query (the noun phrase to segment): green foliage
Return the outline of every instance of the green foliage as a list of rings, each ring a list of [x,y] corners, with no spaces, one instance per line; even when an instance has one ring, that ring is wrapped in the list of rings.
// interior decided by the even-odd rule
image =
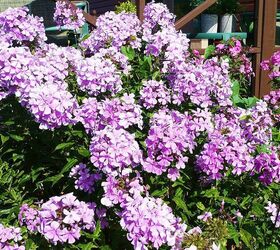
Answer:
[[[137,9],[136,8],[136,4],[129,0],[125,1],[127,2],[121,2],[118,6],[117,4],[115,12],[118,13],[124,12],[129,13],[136,13]]]

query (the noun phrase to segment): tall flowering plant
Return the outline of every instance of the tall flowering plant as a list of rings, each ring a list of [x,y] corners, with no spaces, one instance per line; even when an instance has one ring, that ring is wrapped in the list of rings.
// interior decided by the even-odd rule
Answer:
[[[234,40],[234,45],[219,46],[211,58],[203,58],[189,50],[189,41],[185,34],[175,30],[175,16],[169,12],[165,5],[152,3],[145,7],[143,24],[134,13],[119,12],[108,12],[98,18],[97,27],[77,48],[61,47],[43,42],[35,47],[28,43],[21,46],[16,46],[2,38],[0,51],[4,58],[0,60],[1,125],[0,130],[1,146],[0,187],[8,192],[1,193],[0,221],[9,210],[9,217],[2,222],[21,225],[23,244],[44,249],[62,248],[73,249],[105,248],[116,249],[222,249],[234,247],[263,249],[268,246],[280,246],[279,236],[266,211],[268,201],[278,204],[279,196],[276,191],[280,181],[279,141],[275,134],[279,129],[279,122],[274,104],[278,96],[273,94],[261,100],[237,97],[240,77],[236,75],[234,69],[249,68],[247,58],[242,62],[238,58],[242,50],[241,44]],[[13,18],[11,26],[16,26],[17,20]],[[268,209],[275,218],[275,210]]]

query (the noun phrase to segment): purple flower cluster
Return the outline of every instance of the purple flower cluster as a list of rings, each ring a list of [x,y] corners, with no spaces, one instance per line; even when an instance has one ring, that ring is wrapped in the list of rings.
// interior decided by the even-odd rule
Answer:
[[[25,250],[25,248],[23,244],[23,239],[22,237],[20,228],[12,227],[4,227],[4,225],[0,224],[0,249],[5,250]]]
[[[1,55],[0,60],[0,100],[6,97],[11,94],[13,94],[17,91],[18,85],[24,83],[26,78],[22,73],[28,71],[29,67],[29,64],[31,60],[32,56],[28,48],[19,47],[13,48],[9,48],[4,46],[0,47],[0,51]]]
[[[42,43],[47,40],[45,33],[43,22],[42,18],[36,17],[32,17],[34,16],[28,14],[28,7],[22,7],[18,8],[9,8],[5,11],[0,14],[0,40],[6,42],[10,45],[17,44],[29,44],[30,42],[34,43],[38,45]]]
[[[143,169],[148,172],[154,173],[160,175],[168,170],[168,177],[173,180],[177,179],[179,176],[179,170],[185,168],[185,165],[188,161],[187,152],[192,153],[196,145],[195,139],[197,134],[190,128],[189,123],[191,119],[187,114],[182,114],[177,111],[171,111],[164,108],[154,115],[151,121],[151,125],[146,142],[148,156],[143,163]]]
[[[81,163],[71,169],[69,176],[75,180],[75,188],[88,193],[93,193],[91,192],[95,191],[95,185],[97,181],[101,180],[101,174],[97,173],[91,173],[90,171],[85,164]]]
[[[172,101],[171,100],[170,94],[168,90],[163,81],[160,81],[150,80],[144,82],[142,90],[140,92],[140,99],[143,104],[144,107],[150,109],[148,108],[153,108],[157,105],[165,106]]]
[[[145,53],[148,55],[159,56],[163,57],[163,62],[164,60],[162,71],[165,73],[170,64],[179,64],[185,61],[186,58],[189,54],[188,47],[189,49],[189,39],[185,36],[187,35],[180,32],[176,32],[174,24],[175,20],[175,16],[170,13],[166,5],[160,3],[156,4],[150,3],[146,5],[144,12],[144,16],[145,18],[142,25],[143,32],[142,40],[147,43],[145,49]]]
[[[272,132],[271,128],[272,128],[274,124],[272,120],[272,115],[271,111],[268,107],[267,103],[261,100],[256,103],[256,105],[251,108],[247,110],[242,110],[242,113],[240,113],[239,120],[241,128],[243,129],[242,134],[244,138],[248,141],[246,142],[254,151],[257,145],[261,145],[264,144],[269,145],[272,138]]]
[[[216,114],[213,121],[214,125],[214,129],[212,132],[208,131],[208,142],[204,145],[201,153],[197,158],[197,166],[198,170],[205,173],[211,179],[220,179],[223,175],[223,171],[226,172],[231,165],[233,167],[232,172],[235,174],[239,175],[243,172],[250,171],[253,169],[253,158],[250,153],[250,148],[248,144],[247,146],[246,140],[242,135],[242,130],[239,124],[239,118],[234,116],[234,109],[229,109],[227,116],[224,114]]]
[[[38,232],[44,236],[47,240],[56,245],[58,243],[67,243],[72,244],[81,237],[81,230],[88,230],[93,231],[95,227],[94,214],[95,216],[94,209],[84,202],[77,200],[75,196],[71,193],[65,195],[52,197],[46,202],[41,205],[38,209],[30,207],[26,204],[22,206],[19,216],[19,220],[22,225],[26,225],[29,230],[35,233]]]
[[[128,128],[129,126],[136,125],[140,128],[142,128],[143,120],[142,122],[141,110],[140,106],[134,103],[135,101],[133,93],[129,95],[125,94],[120,98],[107,99],[99,103],[95,98],[84,99],[83,103],[75,112],[76,120],[83,124],[87,132],[93,134],[97,131],[104,129],[108,125],[117,128],[115,129],[124,128]]]
[[[272,128],[274,124],[271,111],[265,102],[260,100],[253,107],[246,110],[239,108],[228,108],[217,114],[210,121],[213,125],[213,129],[206,129],[208,133],[207,141],[197,159],[197,166],[199,171],[203,172],[212,179],[219,179],[230,169],[235,174],[239,175],[244,172],[249,172],[253,174],[258,174],[261,182],[268,184],[274,181],[279,182],[279,159],[276,154],[261,154],[254,157],[255,153],[259,146],[271,145],[272,133]],[[272,152],[277,152],[276,148],[271,147]]]
[[[280,114],[278,110],[280,109],[280,90],[274,90],[276,91],[271,91],[269,95],[264,96],[264,101],[267,102],[267,103],[269,107],[273,112],[272,117],[274,121],[279,122],[280,120]]]
[[[56,25],[63,26],[69,29],[77,30],[84,25],[85,21],[82,10],[78,8],[74,8],[69,2],[63,1],[57,1],[55,10],[54,15],[54,21],[58,24]]]
[[[247,57],[248,51],[245,50],[241,43],[241,41],[235,38],[231,38],[231,39],[227,41],[224,43],[218,44],[216,47],[215,56],[222,57],[227,56],[225,57],[229,58],[231,67],[230,68],[231,73],[236,74],[241,74],[248,78],[254,75],[254,73],[252,68],[252,64],[249,58]]]
[[[265,207],[268,213],[271,214],[270,218],[275,227],[278,228],[280,227],[280,213],[279,206],[277,206],[274,202],[273,204],[270,200],[267,207]]]
[[[175,17],[168,9],[166,5],[161,3],[156,4],[153,2],[146,5],[144,11],[144,20],[142,25],[143,29],[144,36],[148,34],[155,33],[159,30],[161,29],[174,27]]]
[[[108,92],[114,94],[122,90],[122,83],[119,71],[114,63],[110,59],[106,59],[97,54],[89,58],[86,58],[80,62],[77,66],[76,74],[77,76],[77,83],[81,90],[86,92],[90,95],[95,96],[99,94]]]
[[[64,88],[64,83],[61,84],[61,86],[57,83],[48,83],[36,86],[32,88],[29,94],[29,111],[34,115],[35,119],[40,125],[40,129],[48,129],[52,130],[63,125],[64,126],[71,124],[74,124],[73,112],[78,106],[77,102],[73,96]]]
[[[128,58],[123,54],[115,47],[111,47],[109,48],[101,48],[98,53],[95,54],[95,56],[99,56],[102,59],[109,59],[113,62],[117,69],[121,71],[123,75],[128,75],[131,69],[131,65],[129,65]]]
[[[106,179],[102,184],[104,191],[104,195],[102,199],[101,198],[101,202],[104,206],[111,207],[115,205],[119,205],[124,206],[124,205],[127,201],[132,199],[136,199],[146,192],[146,188],[143,185],[143,181],[139,173],[135,173],[137,174],[133,178],[128,174],[130,173],[126,173],[123,176],[119,177],[115,177],[111,175],[108,175]]]
[[[173,94],[172,97],[174,104],[178,105],[184,102],[189,101],[204,108],[217,104],[221,106],[226,106],[231,105],[230,98],[232,94],[232,84],[229,78],[228,71],[228,63],[224,61],[219,62],[217,58],[213,58],[205,61],[196,60],[175,65],[169,69],[170,76],[168,76]]]
[[[269,70],[270,72],[269,76],[271,80],[276,81],[274,82],[280,81],[280,69],[279,71],[280,65],[280,51],[278,51],[274,53],[269,60],[265,60],[262,62],[261,63],[261,68],[264,70]]]
[[[129,45],[134,48],[139,48],[141,44],[141,41],[138,37],[138,33],[141,31],[140,22],[135,14],[122,12],[118,14],[114,12],[106,12],[105,14],[98,17],[96,24],[97,28],[91,33],[90,37],[82,42],[81,46],[92,53],[98,52],[102,48],[114,47],[118,49],[125,45]]]
[[[259,175],[259,178],[261,182],[267,185],[271,184],[273,182],[279,183],[280,181],[280,160],[277,155],[277,154],[273,152],[271,153],[262,153],[256,156],[254,160],[254,168],[255,172]]]
[[[142,152],[140,149],[138,144],[133,135],[123,129],[116,129],[112,127],[108,126],[105,129],[95,133],[97,134],[92,138],[90,147],[91,157],[91,161],[93,165],[106,174],[109,174],[115,176],[123,175],[130,172],[132,168],[140,164],[142,157]]]
[[[173,214],[171,208],[164,203],[161,199],[157,199],[150,197],[139,197],[135,199],[132,199],[126,203],[121,214],[121,219],[120,223],[123,229],[128,230],[128,237],[132,242],[134,249],[149,249],[149,246],[157,249],[166,244],[174,249],[180,249],[179,247],[186,229],[186,224],[181,223],[181,219],[176,218]]]

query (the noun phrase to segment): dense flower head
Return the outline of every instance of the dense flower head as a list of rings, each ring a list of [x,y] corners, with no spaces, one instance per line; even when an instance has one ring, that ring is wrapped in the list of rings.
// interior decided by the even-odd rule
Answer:
[[[71,169],[69,176],[75,180],[75,188],[82,191],[89,193],[92,193],[94,190],[95,192],[95,186],[96,182],[100,180],[102,176],[98,173],[91,173],[90,171],[85,164],[81,163]]]
[[[98,102],[96,98],[89,98],[83,100],[83,104],[75,111],[76,120],[81,122],[85,128],[88,133],[93,134],[97,131],[104,129],[108,125],[109,125],[118,129],[121,128],[128,128],[129,126],[136,125],[141,129],[143,124],[141,113],[141,109],[139,105],[135,104],[134,94],[129,95],[125,94],[120,98],[106,99],[104,101]]]
[[[118,70],[121,70],[122,74],[126,74],[125,75],[129,74],[129,73],[131,69],[131,65],[129,65],[128,58],[123,54],[115,47],[112,47],[108,48],[101,48],[98,53],[95,54],[95,56],[99,56],[101,60],[102,58],[106,59],[110,59],[114,64]]]
[[[101,198],[101,202],[104,206],[109,207],[116,205],[124,206],[127,201],[131,199],[135,199],[140,196],[147,191],[146,190],[146,189],[143,185],[143,180],[140,175],[139,173],[134,174],[136,173],[130,174],[128,173],[120,177],[115,177],[111,175],[107,175],[106,179],[102,184],[104,190],[104,194],[102,200]]]
[[[280,181],[280,160],[277,154],[273,152],[271,153],[262,153],[256,156],[254,160],[254,170],[259,176],[259,180],[263,183],[267,185],[271,184],[272,182],[279,183]]]
[[[204,61],[192,61],[175,65],[169,69],[170,73],[168,77],[173,94],[172,97],[173,103],[178,105],[189,100],[193,103],[204,108],[214,105],[215,103],[224,106],[231,105],[231,101],[230,98],[232,94],[232,84],[229,78],[228,71],[228,63],[225,61],[219,62],[217,57]]]
[[[135,249],[149,249],[151,246],[158,250],[162,245],[167,245],[175,249],[180,244],[187,226],[181,222],[181,219],[175,217],[172,212],[172,209],[159,198],[156,199],[151,197],[139,197],[135,199],[132,199],[125,204],[124,209],[121,214],[121,227],[129,232],[127,236],[132,243]]]
[[[92,139],[90,144],[91,160],[92,164],[105,174],[109,174],[115,176],[120,176],[130,172],[132,168],[140,164],[142,157],[142,153],[136,140],[135,139],[134,135],[130,133],[123,129],[116,129],[112,127],[108,126],[105,129],[98,132],[96,134]]]
[[[28,48],[24,47],[20,47],[12,48],[14,47],[9,48],[4,46],[0,47],[0,51],[1,55],[0,60],[0,100],[11,94],[14,94],[17,90],[19,85],[25,82],[26,78],[24,72],[29,71],[29,65],[32,60],[32,56]]]
[[[275,227],[275,228],[279,228],[280,226],[280,214],[279,205],[275,205],[277,204],[270,202],[272,201],[269,201],[267,206],[265,207],[268,213],[271,214],[270,218]]]
[[[92,97],[83,100],[82,105],[79,106],[74,112],[75,116],[75,120],[82,123],[87,133],[93,134],[96,133],[94,132],[99,130],[100,123],[99,120],[99,103],[96,98]]]
[[[42,18],[32,16],[28,14],[29,11],[27,7],[20,7],[18,8],[9,8],[0,14],[0,39],[10,44],[10,45],[17,44],[21,45],[22,44],[28,44],[30,43],[41,44],[48,39],[46,37]]]
[[[23,239],[22,237],[20,228],[12,227],[5,227],[4,225],[0,224],[0,249],[5,250],[25,250],[25,248],[23,244]]]
[[[107,99],[100,103],[100,108],[99,112],[100,118],[104,128],[107,124],[116,128],[128,128],[129,126],[136,125],[141,129],[143,124],[141,113],[141,108],[139,104],[135,104],[134,94],[125,94],[119,98],[110,99],[112,100]]]
[[[267,102],[270,107],[271,108],[275,109],[275,110],[279,108],[280,106],[280,90],[274,90],[276,91],[272,91],[267,95],[265,95],[263,99]]]
[[[153,2],[146,4],[144,11],[144,20],[142,26],[143,26],[144,34],[145,37],[145,31],[149,33],[154,33],[163,28],[171,28],[174,26],[175,18],[174,14],[170,12],[165,4],[159,3],[156,4]]]
[[[1,48],[2,59],[0,59],[0,66],[1,70],[0,77],[0,88],[1,92],[11,93],[16,95],[22,105],[28,108],[29,106],[29,94],[34,87],[45,84],[47,82],[51,82],[59,84],[69,75],[69,65],[71,65],[73,58],[78,59],[81,54],[76,49],[74,54],[73,50],[67,47],[65,48],[61,48],[53,44],[49,45],[45,44],[41,48],[32,53],[25,47],[8,48],[6,47]],[[66,84],[64,88],[68,88]]]
[[[82,42],[81,46],[92,53],[98,52],[101,48],[114,47],[119,50],[122,46],[127,45],[137,48],[141,46],[140,40],[138,37],[138,33],[141,31],[140,22],[135,14],[122,12],[118,14],[114,12],[106,12],[105,14],[98,17],[96,24],[97,28],[91,33],[90,37]]]
[[[99,94],[108,92],[112,94],[115,94],[121,90],[122,90],[122,83],[119,71],[114,63],[110,59],[106,59],[97,54],[89,58],[86,58],[80,62],[77,66],[76,72],[77,76],[77,81],[79,88],[83,91],[87,92],[90,96],[95,96]]]
[[[260,100],[251,108],[242,111],[239,119],[243,135],[247,139],[247,143],[252,149],[252,150],[256,149],[256,145],[269,144],[272,138],[272,132],[271,128],[273,127],[272,115],[271,111],[268,107],[267,103],[261,100]]]
[[[175,20],[175,16],[171,13],[169,11],[166,5],[159,3],[156,4],[153,2],[146,5],[144,11],[144,20],[142,26],[143,30],[143,34],[142,39],[145,43],[145,54],[150,55],[161,58],[163,61],[163,67],[160,67],[162,72],[165,73],[167,72],[170,65],[183,63],[189,55],[188,47],[189,49],[189,40],[186,35],[181,32],[176,31],[174,24]]]
[[[72,244],[81,237],[81,230],[88,230],[92,231],[95,229],[94,210],[90,205],[82,201],[77,200],[75,196],[71,193],[69,193],[64,195],[51,197],[48,201],[44,203],[38,208],[34,208],[30,207],[26,204],[22,206],[19,216],[19,220],[22,225],[27,225],[29,231],[38,232],[44,236],[49,241],[54,244],[61,243],[67,243]]]
[[[252,151],[247,143],[246,139],[242,135],[242,130],[240,126],[238,116],[234,116],[234,113],[239,113],[232,108],[227,110],[224,114],[216,114],[213,120],[214,128],[212,132],[208,132],[208,142],[205,143],[202,150],[200,154],[197,158],[197,166],[198,170],[205,173],[211,179],[220,179],[231,166],[233,174],[240,175],[242,172],[251,171],[253,167],[253,158],[250,153]]]
[[[143,167],[145,171],[160,175],[168,170],[168,177],[173,180],[177,179],[179,176],[179,170],[185,168],[185,165],[188,161],[188,157],[184,154],[188,152],[192,153],[196,145],[195,139],[197,134],[189,127],[191,118],[188,114],[182,114],[177,111],[170,111],[166,109],[163,109],[154,115],[151,121],[151,126],[146,141],[148,157],[143,161]]]
[[[85,21],[82,10],[78,8],[74,8],[69,2],[63,1],[57,1],[55,10],[54,15],[54,20],[57,24],[57,25],[65,27],[65,28],[77,30],[78,29],[84,25]]]
[[[279,109],[280,111],[280,90],[274,90],[276,91],[271,91],[268,95],[264,96],[263,100],[268,104],[269,109],[271,109],[273,113],[272,116],[272,117],[275,122],[279,122],[280,120],[280,114]]]
[[[144,81],[142,90],[140,91],[140,95],[141,95],[140,99],[143,104],[144,107],[150,109],[148,108],[153,108],[157,105],[166,106],[171,100],[170,94],[164,82],[162,81],[149,80],[149,81]]]
[[[230,63],[230,73],[234,75],[235,74],[239,74],[243,75],[247,78],[248,78],[254,75],[253,69],[252,68],[252,64],[250,60],[247,56],[248,52],[242,45],[241,41],[235,38],[232,38],[227,41],[223,43],[217,45],[215,50],[214,55],[220,57],[226,57],[229,59]]]
[[[280,69],[279,71],[280,65],[280,51],[278,51],[274,53],[269,60],[265,60],[261,62],[261,66],[263,70],[268,70],[270,71],[269,76],[272,81],[278,82],[280,79]]]
[[[31,89],[29,96],[29,111],[34,115],[35,119],[40,125],[40,129],[50,129],[52,130],[61,126],[64,126],[75,123],[73,116],[74,111],[78,105],[76,100],[71,93],[64,89],[64,83],[59,84],[55,83],[46,83],[43,85],[38,85]]]

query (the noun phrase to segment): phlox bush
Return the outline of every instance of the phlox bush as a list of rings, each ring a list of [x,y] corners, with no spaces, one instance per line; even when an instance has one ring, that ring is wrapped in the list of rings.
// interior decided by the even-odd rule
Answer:
[[[250,62],[240,41],[235,39],[208,49],[204,57],[189,48],[189,40],[185,34],[176,30],[174,25],[175,17],[165,5],[152,2],[146,5],[142,24],[133,12],[108,12],[98,18],[96,30],[73,47],[62,47],[46,43],[41,19],[29,15],[26,8],[10,9],[0,14],[0,98],[0,189],[0,249],[232,249],[280,249],[280,203],[279,114],[280,95],[278,89],[261,99],[244,95],[243,87],[253,75]],[[82,25],[84,20],[79,13],[58,1],[55,16],[57,23],[76,29]],[[28,23],[32,26],[32,31],[22,27]]]

